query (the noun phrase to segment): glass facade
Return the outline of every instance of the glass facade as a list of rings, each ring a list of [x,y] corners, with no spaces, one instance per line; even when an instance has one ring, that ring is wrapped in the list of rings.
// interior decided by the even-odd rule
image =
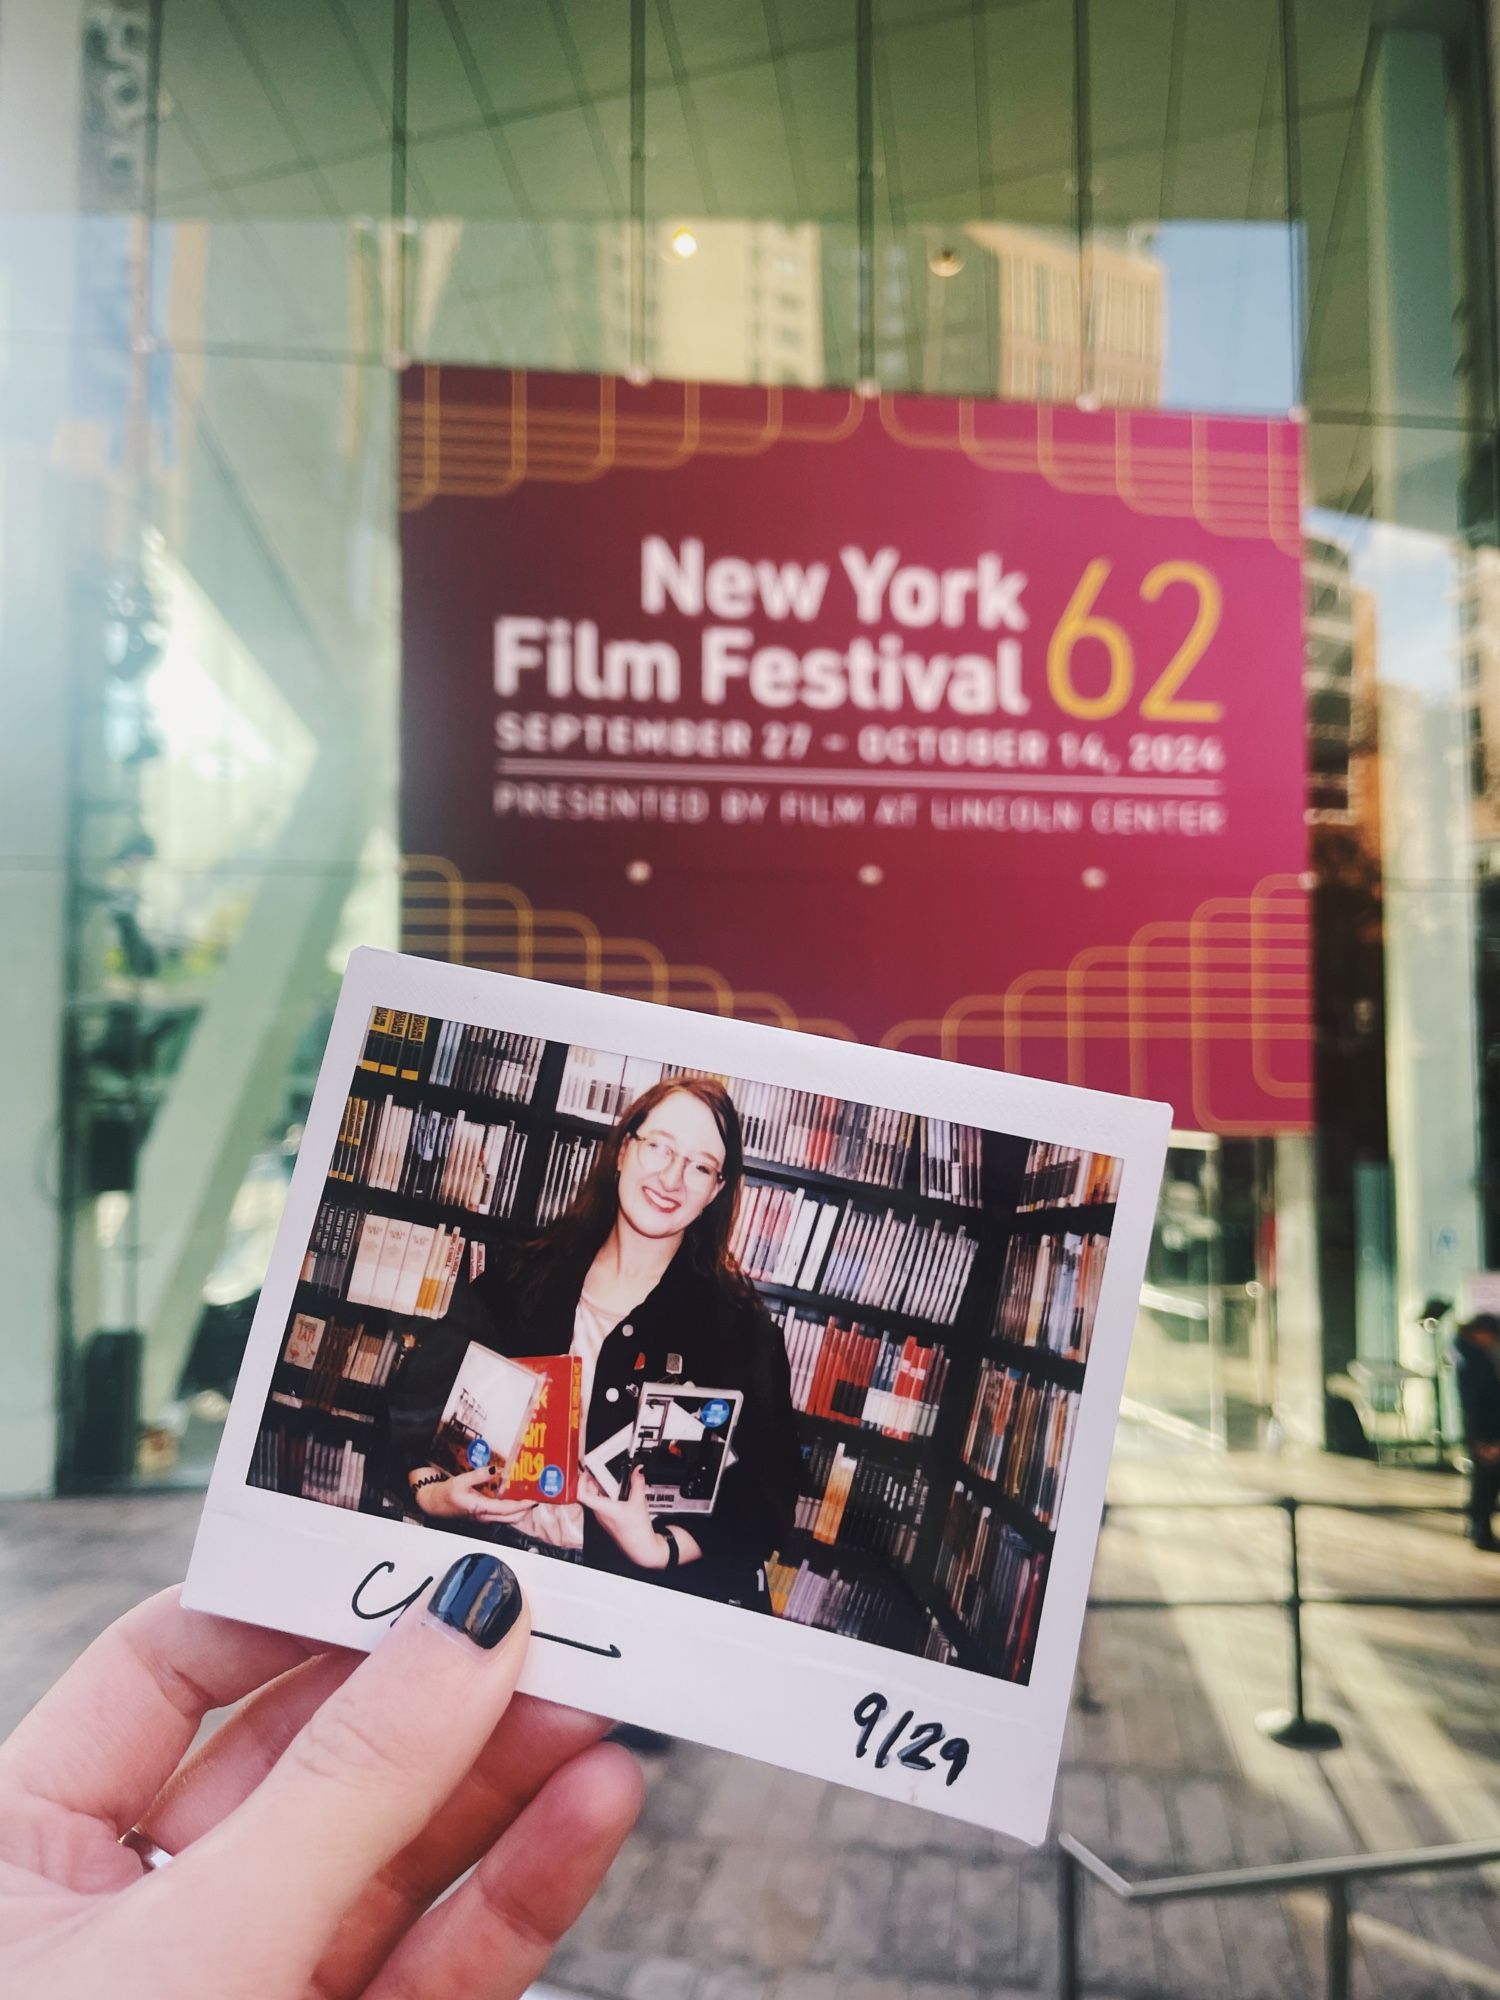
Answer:
[[[1346,1450],[1421,1444],[1434,1427],[1434,1314],[1500,1254],[1496,944],[1500,899],[1500,591],[1488,18],[1474,0],[1008,0],[992,5],[913,0],[574,0],[503,10],[470,1],[15,0],[0,13],[0,753],[8,1078],[1,1237],[13,1314],[0,1354],[0,1484],[20,1492],[202,1476],[214,1449],[347,949],[397,940],[396,384],[409,359],[1226,412],[1301,413],[1307,429],[1305,742],[1315,928],[1318,1130],[1310,1137],[1179,1133],[1171,1154],[1129,1386],[1133,1410],[1162,1429],[1234,1447],[1288,1435]]]

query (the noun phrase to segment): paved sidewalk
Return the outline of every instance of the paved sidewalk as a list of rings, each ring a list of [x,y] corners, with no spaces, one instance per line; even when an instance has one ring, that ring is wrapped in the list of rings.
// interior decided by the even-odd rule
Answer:
[[[1500,1615],[1308,1609],[1309,1710],[1338,1724],[1344,1747],[1315,1757],[1273,1746],[1254,1727],[1255,1714],[1286,1700],[1285,1621],[1268,1609],[1094,1613],[1088,1622],[1055,1819],[1131,1876],[1491,1836],[1500,1833]],[[601,1895],[555,1956],[547,1980],[565,1990],[631,2000],[1003,2000],[1051,1993],[1055,1954],[1052,1861],[940,1818],[684,1744],[650,1763],[645,1818]],[[1111,1476],[1114,1500],[1167,1499],[1170,1510],[1111,1514],[1093,1584],[1098,1596],[1268,1595],[1283,1589],[1285,1525],[1279,1513],[1193,1512],[1193,1500],[1257,1494],[1453,1506],[1457,1480],[1330,1459],[1265,1459],[1170,1453],[1127,1435]],[[182,1572],[198,1502],[176,1497],[115,1502],[48,1502],[0,1507],[0,1570],[10,1613],[0,1630],[0,1726],[7,1725],[100,1625],[148,1588]],[[1095,2000],[1274,2000],[1321,1993],[1321,1903],[1309,1894],[1126,1910],[1100,1892],[1088,1895],[1083,1964]],[[1402,2000],[1500,1995],[1500,1870],[1356,1889],[1355,1994]],[[1376,1518],[1311,1511],[1302,1517],[1305,1587],[1500,1596],[1500,1559],[1471,1552],[1451,1516]]]

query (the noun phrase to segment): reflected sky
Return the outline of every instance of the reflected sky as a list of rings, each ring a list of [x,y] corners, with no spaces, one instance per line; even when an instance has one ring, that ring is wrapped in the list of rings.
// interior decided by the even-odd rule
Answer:
[[[1430,532],[1314,508],[1305,514],[1308,529],[1337,543],[1348,552],[1352,581],[1374,597],[1376,614],[1376,655],[1381,682],[1413,688],[1432,702],[1456,697],[1459,683],[1456,544]]]
[[[1275,222],[1165,222],[1153,228],[1148,246],[1165,272],[1166,333],[1163,402],[1167,407],[1283,415],[1298,403],[1294,274],[1300,260],[1300,230]]]

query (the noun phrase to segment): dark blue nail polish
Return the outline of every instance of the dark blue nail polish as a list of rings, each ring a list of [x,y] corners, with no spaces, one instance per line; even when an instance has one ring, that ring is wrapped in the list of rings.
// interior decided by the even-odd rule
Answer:
[[[519,1583],[511,1569],[495,1555],[472,1553],[458,1559],[441,1580],[427,1608],[427,1616],[464,1635],[485,1650],[493,1649],[514,1626],[522,1609],[522,1595]]]

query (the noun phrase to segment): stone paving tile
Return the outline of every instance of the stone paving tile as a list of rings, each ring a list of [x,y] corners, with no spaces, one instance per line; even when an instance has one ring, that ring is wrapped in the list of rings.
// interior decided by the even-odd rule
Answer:
[[[702,1969],[694,1959],[671,1959],[651,1956],[637,1957],[626,1977],[622,1991],[624,2000],[693,2000]]]
[[[1080,1959],[1088,1982],[1117,1986],[1123,1990],[1153,1990],[1160,1977],[1160,1951],[1153,1909],[1123,1905],[1102,1891],[1089,1890],[1086,1895]]]
[[[896,1869],[887,1934],[888,1962],[915,1976],[929,1980],[943,1977],[954,1966],[957,1893],[957,1879],[950,1861],[944,1856],[924,1851],[909,1857],[906,1866]]]
[[[1234,1994],[1233,1974],[1225,1946],[1218,1906],[1206,1900],[1187,1899],[1162,1905],[1155,1911],[1162,1991],[1174,1993]]]
[[[1133,1877],[1170,1872],[1176,1865],[1174,1829],[1169,1807],[1169,1786],[1156,1772],[1121,1771],[1109,1774],[1109,1800],[1110,1854],[1124,1873]]]
[[[878,1964],[883,1961],[886,1924],[893,1904],[898,1868],[896,1858],[872,1849],[851,1852],[832,1878],[824,1906],[822,1926],[809,1957],[818,1968]]]
[[[1014,1957],[1016,1984],[1038,1988],[1054,1978],[1057,1961],[1056,1915],[1057,1911],[1055,1861],[1050,1857],[1029,1856],[1020,1864],[1016,1946]]]
[[[718,1848],[694,1913],[702,1963],[736,1959],[753,1964],[776,1964],[777,1940],[768,1933],[761,1912],[762,1903],[781,1858],[752,1838],[741,1838]]]
[[[826,1849],[802,1849],[785,1852],[771,1878],[762,1912],[767,1929],[776,1941],[775,1962],[789,1966],[807,1966],[814,1962],[834,1879],[839,1870],[838,1858]]]
[[[1014,1977],[1019,1922],[1019,1871],[1014,1865],[993,1860],[962,1863],[956,1873],[953,1968],[960,1978],[992,1983]]]
[[[838,1988],[841,2000],[912,2000],[912,1989],[905,1979],[887,1975],[862,1974],[840,1980]]]
[[[693,2000],[765,2000],[770,1991],[770,1976],[757,1969],[731,1964],[699,1969],[699,1978],[693,1992]]]
[[[548,1988],[564,1993],[601,1994],[620,1994],[636,1962],[632,1954],[578,1944],[575,1930],[554,1955],[546,1975]]]
[[[691,1840],[656,1841],[650,1846],[648,1868],[637,1881],[635,1894],[615,1911],[607,1933],[610,1946],[624,1951],[667,1956],[679,1951],[696,1956],[696,1939],[683,1941],[683,1928],[694,1923],[707,1878],[715,1864],[714,1853]]]
[[[769,2000],[841,2000],[841,1995],[847,1991],[836,1972],[804,1970],[782,1975],[769,1989]]]

